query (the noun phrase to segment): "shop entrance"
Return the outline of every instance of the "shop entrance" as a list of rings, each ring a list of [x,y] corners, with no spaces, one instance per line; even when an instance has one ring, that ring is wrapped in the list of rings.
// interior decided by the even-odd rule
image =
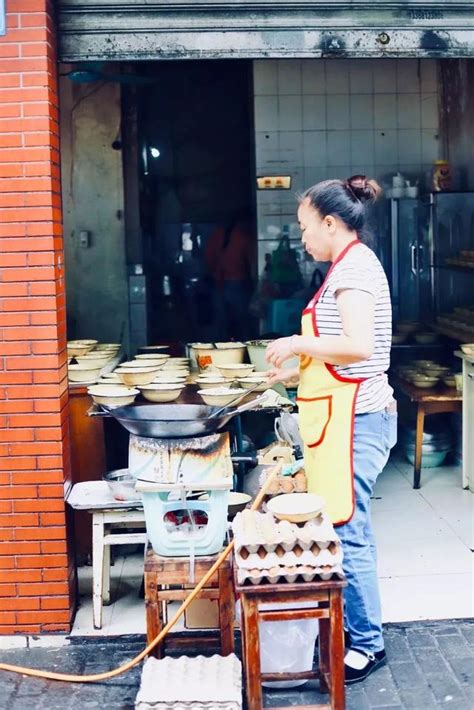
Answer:
[[[257,267],[253,142],[252,63],[245,61],[186,62],[161,62],[140,66],[140,75],[149,80],[135,86],[133,92],[124,92],[124,102],[136,101],[139,222],[142,242],[143,270],[146,277],[148,342],[167,341],[177,342],[247,339],[256,335],[257,324],[249,317],[248,307],[256,281]]]

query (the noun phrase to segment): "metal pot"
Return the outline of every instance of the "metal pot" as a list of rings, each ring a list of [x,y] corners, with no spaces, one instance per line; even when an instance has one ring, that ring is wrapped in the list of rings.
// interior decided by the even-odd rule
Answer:
[[[232,418],[245,411],[255,408],[260,402],[263,396],[236,408],[229,408],[216,417],[211,416],[221,408],[202,405],[184,404],[140,405],[130,405],[113,409],[108,412],[113,417],[128,431],[139,436],[153,438],[188,438],[209,435],[222,430]]]

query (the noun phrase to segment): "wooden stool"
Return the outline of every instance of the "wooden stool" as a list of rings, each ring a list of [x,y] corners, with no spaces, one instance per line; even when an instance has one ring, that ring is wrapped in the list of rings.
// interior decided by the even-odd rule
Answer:
[[[263,706],[261,681],[275,681],[319,678],[321,692],[330,692],[330,704],[303,707],[310,708],[331,708],[331,710],[345,710],[344,671],[343,589],[347,584],[346,580],[336,579],[328,581],[318,581],[295,584],[286,583],[243,586],[236,584],[236,591],[240,596],[242,608],[242,625],[243,659],[246,682],[247,710],[260,710]],[[309,618],[319,619],[319,670],[296,673],[262,673],[260,659],[259,621],[285,621]],[[262,604],[294,603],[295,608],[278,611],[260,611],[258,607]],[[313,609],[303,608],[298,609],[298,602],[318,602],[318,607]]]
[[[145,596],[146,608],[147,640],[148,644],[157,636],[163,627],[162,601],[184,601],[192,589],[202,578],[219,556],[194,557],[194,583],[190,582],[190,560],[186,557],[164,557],[157,555],[150,546],[145,556]],[[228,557],[196,598],[218,600],[221,650],[223,657],[234,651],[234,635],[235,601],[232,576],[232,564]],[[159,643],[152,652],[158,659],[163,656],[163,643]],[[180,589],[172,589],[173,585]]]

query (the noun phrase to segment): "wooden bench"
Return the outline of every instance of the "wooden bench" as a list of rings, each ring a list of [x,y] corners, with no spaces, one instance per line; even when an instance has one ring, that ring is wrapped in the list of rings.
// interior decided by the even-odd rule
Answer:
[[[311,706],[299,706],[303,708],[331,708],[331,710],[345,710],[344,667],[343,589],[347,584],[346,580],[336,579],[328,581],[319,581],[285,584],[240,585],[236,582],[236,591],[240,596],[242,608],[242,632],[243,662],[246,682],[247,710],[261,710],[263,706],[262,681],[277,681],[319,678],[321,692],[330,692],[330,704]],[[319,619],[319,670],[295,673],[262,673],[260,657],[259,621],[287,621],[310,618]],[[293,603],[295,607],[277,611],[261,611],[258,604],[286,604]],[[319,602],[316,608],[298,608],[299,602]]]
[[[182,601],[187,598],[193,588],[209,570],[219,555],[194,557],[194,572],[193,579],[190,578],[190,557],[163,557],[158,555],[149,546],[145,559],[145,593],[147,636],[147,643],[153,641],[163,628],[163,602],[174,601]],[[221,654],[225,656],[234,651],[234,634],[235,602],[231,562],[228,558],[197,596],[198,599],[209,599],[218,601]],[[164,655],[164,641],[155,647],[153,653],[158,659]]]

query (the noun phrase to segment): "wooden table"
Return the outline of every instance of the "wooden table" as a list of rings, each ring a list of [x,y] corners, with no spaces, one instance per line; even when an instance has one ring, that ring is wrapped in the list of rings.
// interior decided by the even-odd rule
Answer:
[[[243,659],[246,684],[247,710],[262,710],[263,706],[262,681],[276,681],[319,678],[321,692],[330,692],[330,704],[303,707],[308,710],[312,708],[331,708],[331,710],[345,710],[344,671],[343,589],[348,583],[340,578],[327,581],[250,585],[239,585],[236,580],[236,591],[240,596],[242,608],[242,623]],[[287,621],[310,618],[319,619],[319,670],[296,673],[261,673],[259,629],[259,621]],[[295,607],[274,611],[260,611],[259,604],[275,604],[292,603]],[[298,602],[319,602],[316,608],[298,608]]]
[[[93,574],[93,618],[94,628],[98,629],[102,628],[102,605],[110,603],[110,547],[114,545],[135,544],[147,544],[147,538],[143,506],[141,502],[116,501],[113,497],[105,481],[88,481],[75,484],[72,489],[67,499],[68,504],[77,511],[87,511],[92,517],[92,552]],[[141,530],[131,532],[129,528]]]
[[[440,386],[430,389],[419,388],[405,380],[395,376],[391,376],[390,380],[395,389],[403,393],[416,406],[416,425],[414,475],[413,488],[419,489],[421,484],[422,448],[425,416],[441,413],[462,412],[462,395],[456,389],[444,386]]]
[[[87,385],[69,384],[69,418],[71,449],[71,476],[73,484],[92,480],[100,481],[107,469],[106,462],[106,453],[104,435],[104,423],[102,418],[92,418],[87,416],[87,412],[93,402],[87,392]],[[92,537],[90,521],[87,512],[80,511],[74,516],[75,548],[78,559],[82,562],[89,558],[92,548]]]

